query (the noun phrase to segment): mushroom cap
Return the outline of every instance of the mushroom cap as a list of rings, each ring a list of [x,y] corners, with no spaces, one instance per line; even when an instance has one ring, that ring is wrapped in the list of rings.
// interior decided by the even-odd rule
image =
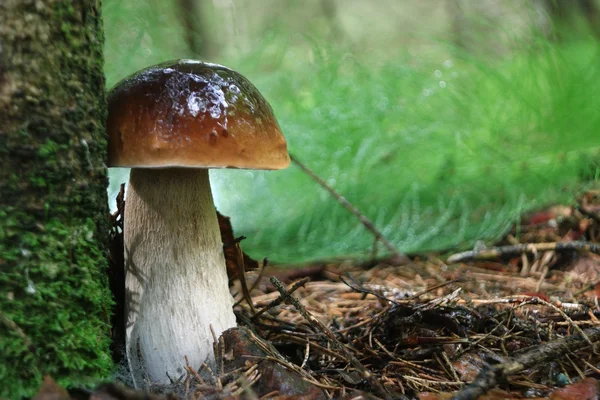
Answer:
[[[286,142],[270,106],[255,86],[240,74],[224,66],[191,60],[177,60],[156,65],[137,72],[117,84],[108,95],[108,114],[107,127],[109,142],[108,150],[109,166],[116,167],[154,168],[177,167],[269,169],[283,169],[290,163]]]

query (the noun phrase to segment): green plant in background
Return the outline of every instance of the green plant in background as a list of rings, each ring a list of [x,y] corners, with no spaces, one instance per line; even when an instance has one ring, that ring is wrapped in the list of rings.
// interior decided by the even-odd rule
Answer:
[[[367,215],[402,251],[411,252],[470,245],[474,240],[493,240],[503,233],[523,212],[552,203],[571,201],[575,193],[589,182],[600,154],[599,76],[600,64],[597,42],[590,38],[555,43],[536,35],[519,42],[507,53],[492,58],[485,52],[459,50],[444,42],[426,41],[429,51],[418,54],[383,48],[357,51],[356,44],[330,45],[321,37],[301,38],[285,30],[285,19],[250,51],[238,54],[225,53],[219,61],[245,73],[269,99],[288,139],[290,150]],[[220,210],[231,217],[237,234],[248,236],[243,247],[253,255],[283,262],[338,257],[364,257],[370,255],[373,239],[357,220],[294,166],[277,174],[254,171],[236,172],[218,171],[212,175]],[[138,28],[129,34],[142,39],[126,46],[116,46],[107,27],[107,73],[109,85],[137,68],[166,59],[190,56],[177,33],[176,20],[162,14],[162,24],[157,23],[155,14],[148,11],[149,19],[138,13]],[[107,2],[106,19],[110,22],[117,3]]]

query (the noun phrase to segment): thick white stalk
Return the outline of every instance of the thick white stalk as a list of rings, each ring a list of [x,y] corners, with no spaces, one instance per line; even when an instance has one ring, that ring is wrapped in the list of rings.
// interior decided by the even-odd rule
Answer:
[[[175,378],[184,373],[184,355],[188,357],[191,366],[198,369],[207,358],[210,365],[214,360],[212,327],[217,337],[225,330],[237,325],[232,309],[233,301],[228,288],[228,281],[219,227],[206,169],[185,169],[181,168],[151,169],[132,169],[126,199],[124,236],[126,267],[126,350],[135,386],[142,387],[148,378],[154,382],[168,383],[168,376]]]

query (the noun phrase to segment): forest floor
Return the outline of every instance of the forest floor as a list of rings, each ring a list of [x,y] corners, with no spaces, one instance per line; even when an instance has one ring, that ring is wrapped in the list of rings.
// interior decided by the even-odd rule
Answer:
[[[396,257],[362,262],[350,261],[326,262],[294,267],[269,265],[245,272],[246,296],[238,278],[232,286],[240,328],[227,331],[216,346],[217,370],[187,366],[187,373],[167,387],[152,387],[153,394],[143,394],[116,384],[107,384],[94,391],[62,391],[48,379],[37,399],[197,399],[201,398],[370,399],[514,399],[527,398],[550,399],[597,399],[600,395],[600,306],[600,191],[589,191],[573,206],[556,206],[526,216],[493,248],[480,247],[465,253]]]

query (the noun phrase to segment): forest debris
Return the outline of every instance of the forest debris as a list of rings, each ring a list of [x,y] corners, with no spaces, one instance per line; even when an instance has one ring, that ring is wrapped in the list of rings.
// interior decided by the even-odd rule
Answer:
[[[216,211],[218,219],[225,257],[229,279],[231,280],[237,278],[240,274],[240,265],[242,265],[245,271],[257,270],[260,264],[245,253],[241,252],[241,248],[239,244],[241,240],[246,239],[243,236],[238,238],[235,237],[231,223],[230,218]]]
[[[574,383],[566,386],[566,387],[553,390],[547,397],[527,397],[531,400],[596,400],[600,394],[598,388],[598,380],[591,378],[586,378]],[[516,400],[524,398],[519,393],[502,390],[496,388],[478,398],[478,400]],[[419,393],[419,400],[450,400],[454,394],[452,393],[430,393]]]
[[[223,374],[227,374],[239,369],[247,368],[253,365],[257,366],[257,373],[263,378],[252,381],[248,379],[245,383],[247,389],[251,388],[254,394],[260,397],[270,393],[277,392],[279,396],[293,396],[304,395],[311,399],[320,399],[325,397],[321,389],[304,379],[279,353],[274,347],[254,334],[246,328],[240,327],[226,330],[218,341],[223,347],[224,352],[222,356],[224,367]]]
[[[447,258],[447,263],[451,264],[473,260],[484,260],[516,255],[524,253],[538,253],[544,251],[555,251],[559,252],[570,251],[587,251],[600,254],[600,245],[594,243],[573,241],[573,242],[534,243],[487,248],[457,253]]]
[[[260,310],[254,314],[252,318],[253,320],[259,317],[265,312],[274,307],[279,305],[285,301],[285,297],[280,296],[268,304]],[[287,289],[288,296],[294,292],[298,289],[303,286],[308,282],[309,278],[305,278],[296,282]]]
[[[580,201],[578,210],[579,209],[585,214],[593,218],[595,221],[600,222],[600,190],[596,190],[594,191],[589,191],[583,195]]]
[[[216,349],[222,366],[212,373],[205,366],[197,371],[187,369],[187,375],[162,392],[173,391],[183,398],[220,398],[227,396],[253,398],[282,396],[278,388],[261,386],[275,380],[276,370],[264,370],[262,365],[279,366],[292,379],[307,383],[329,398],[378,397],[448,399],[462,386],[473,380],[484,366],[489,369],[540,351],[552,343],[578,338],[583,344],[565,356],[549,357],[547,362],[534,364],[496,381],[499,385],[480,398],[495,399],[517,399],[527,395],[560,396],[555,388],[574,379],[600,375],[600,354],[589,351],[589,344],[577,331],[600,329],[598,294],[597,256],[587,248],[566,250],[538,248],[540,237],[564,241],[572,232],[591,241],[584,244],[596,246],[597,224],[574,208],[554,210],[551,219],[538,218],[537,224],[520,226],[521,236],[511,232],[501,243],[535,249],[538,253],[524,251],[494,260],[448,265],[432,256],[417,260],[419,273],[389,259],[352,263],[342,260],[315,263],[298,270],[279,266],[246,272],[251,299],[257,313],[245,301],[235,305],[238,321],[250,328],[250,341],[259,343],[261,353],[238,357],[223,344]],[[286,286],[274,287],[260,277],[272,274],[286,280]],[[536,240],[530,248],[524,240]],[[234,291],[242,292],[237,281]],[[238,362],[230,368],[224,365]]]
[[[600,328],[591,328],[585,331],[583,335],[574,335],[538,346],[529,351],[500,364],[485,366],[474,380],[451,399],[456,400],[475,400],[495,387],[509,376],[517,374],[532,366],[542,364],[551,360],[560,359],[570,353],[589,346],[589,342],[596,344],[600,339]]]
[[[335,334],[320,321],[311,314],[306,309],[299,301],[289,294],[281,283],[276,278],[272,277],[271,281],[276,287],[285,301],[293,305],[306,320],[316,325],[320,331],[326,335],[328,339],[332,342],[337,349],[341,351],[343,355],[358,371],[372,386],[377,393],[385,398],[389,398],[390,396],[381,384],[371,372],[367,370],[357,358],[336,338]]]
[[[165,395],[150,393],[146,391],[139,391],[128,388],[120,384],[110,383],[99,386],[89,397],[88,400],[180,400],[182,398],[172,393]]]
[[[594,282],[600,280],[600,255],[590,253],[580,256],[573,262],[569,268],[569,274],[573,279],[577,279],[586,282]]]
[[[71,400],[70,396],[66,390],[58,385],[50,376],[45,376],[41,387],[37,394],[31,400]]]
[[[570,400],[574,399],[581,400],[596,400],[599,396],[599,384],[597,380],[592,378],[587,378],[580,381],[562,388],[557,389],[550,394],[550,400]]]

